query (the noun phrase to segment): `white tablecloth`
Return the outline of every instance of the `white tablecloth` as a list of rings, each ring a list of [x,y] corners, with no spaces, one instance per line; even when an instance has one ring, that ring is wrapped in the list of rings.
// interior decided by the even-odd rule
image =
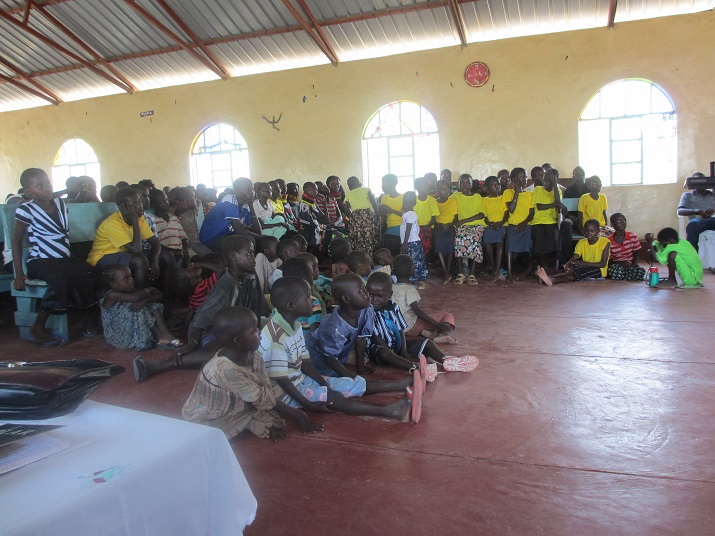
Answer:
[[[73,414],[34,423],[63,424],[68,426],[46,433],[70,444],[68,449],[14,471],[0,476],[0,532],[3,536],[146,535],[167,536],[190,535],[237,535],[254,520],[257,504],[233,452],[223,433],[219,430],[182,421],[94,402],[86,401]]]

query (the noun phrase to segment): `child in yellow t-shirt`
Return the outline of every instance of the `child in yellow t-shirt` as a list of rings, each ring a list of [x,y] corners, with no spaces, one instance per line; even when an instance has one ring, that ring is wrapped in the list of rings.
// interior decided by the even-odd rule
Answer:
[[[482,235],[484,231],[484,210],[481,195],[472,193],[473,180],[470,174],[462,174],[458,181],[459,191],[451,195],[457,201],[457,217],[455,241],[455,256],[461,260],[460,271],[455,280],[454,284],[461,284],[466,280],[469,285],[478,285],[477,279],[474,274],[476,264],[483,262]]]
[[[577,243],[574,254],[569,262],[564,265],[564,271],[550,277],[546,272],[543,267],[539,266],[536,271],[537,277],[544,283],[549,286],[556,283],[578,281],[589,278],[601,279],[606,277],[607,273],[610,254],[610,242],[607,238],[599,236],[600,227],[598,220],[590,219],[584,223],[584,238]]]
[[[380,216],[384,218],[385,230],[383,237],[383,244],[390,249],[393,255],[399,254],[400,246],[400,226],[402,222],[402,200],[403,196],[397,192],[398,177],[393,174],[388,174],[382,177],[382,184],[383,194],[380,199]]]
[[[536,186],[533,193],[532,205],[535,210],[534,217],[531,223],[532,231],[533,253],[539,256],[539,264],[544,267],[550,264],[552,269],[556,271],[556,263],[559,251],[559,238],[558,217],[559,211],[566,210],[560,199],[560,193],[556,184],[555,176],[550,172],[544,175],[543,186]],[[554,258],[549,262],[550,255]],[[561,232],[567,232],[563,228]]]
[[[444,275],[443,284],[446,284],[452,279],[451,270],[455,244],[455,229],[454,225],[457,214],[457,204],[455,199],[450,197],[451,191],[451,186],[449,182],[443,179],[437,182],[436,200],[440,215],[436,217],[436,222],[434,232],[434,251],[439,257],[442,267]]]
[[[532,246],[532,233],[530,224],[534,216],[535,210],[532,203],[533,193],[529,191],[524,191],[526,184],[526,172],[524,168],[514,168],[509,175],[513,189],[505,191],[502,196],[508,207],[509,215],[506,237],[508,280],[512,281],[513,274],[512,269],[513,254],[526,254],[527,260],[526,270],[515,279],[519,280],[532,270],[531,252]]]
[[[508,221],[509,213],[507,206],[500,192],[500,186],[499,181],[496,176],[489,176],[485,181],[485,186],[488,196],[482,199],[484,211],[486,227],[483,234],[483,243],[489,260],[493,269],[493,281],[503,281],[504,277],[500,275],[501,259],[503,253],[505,230],[504,224]]]
[[[592,176],[585,181],[590,193],[581,196],[578,203],[579,221],[579,227],[583,230],[584,222],[590,219],[594,219],[598,221],[599,225],[604,228],[607,226],[608,218],[607,214],[608,206],[606,195],[600,193],[602,185],[599,176]],[[609,233],[607,228],[602,230],[601,235],[606,237],[612,233],[612,228]]]

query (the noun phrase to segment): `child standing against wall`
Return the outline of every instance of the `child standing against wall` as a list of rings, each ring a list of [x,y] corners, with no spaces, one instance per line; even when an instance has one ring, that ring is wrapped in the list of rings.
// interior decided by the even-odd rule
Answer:
[[[500,273],[502,256],[503,252],[505,232],[505,224],[508,220],[509,215],[509,211],[500,192],[499,180],[494,176],[490,176],[485,181],[485,187],[489,196],[483,198],[483,203],[486,227],[483,234],[483,243],[489,260],[493,269],[493,282],[503,281],[504,277]]]
[[[449,182],[444,179],[437,181],[437,189],[436,196],[437,206],[440,213],[436,220],[434,235],[434,251],[439,257],[444,276],[443,285],[447,284],[452,278],[452,262],[454,253],[455,241],[455,222],[457,215],[457,203],[455,199],[451,197],[451,186]]]
[[[369,253],[373,252],[377,245],[376,216],[379,212],[379,207],[371,190],[367,187],[363,187],[359,179],[352,175],[347,181],[350,192],[346,195],[344,203],[349,211],[350,218],[349,229],[349,237],[353,248],[366,251]]]

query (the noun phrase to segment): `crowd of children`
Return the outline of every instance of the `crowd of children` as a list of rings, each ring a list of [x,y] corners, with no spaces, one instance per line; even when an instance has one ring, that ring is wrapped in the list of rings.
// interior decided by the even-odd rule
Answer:
[[[169,359],[133,359],[136,381],[179,367],[202,370],[182,412],[186,419],[219,427],[231,438],[246,429],[263,438],[284,435],[284,415],[296,420],[304,433],[322,430],[304,412],[332,412],[389,417],[403,422],[420,421],[423,389],[441,372],[470,372],[479,365],[476,356],[452,356],[442,349],[456,343],[454,314],[424,307],[419,291],[425,288],[432,265],[444,284],[477,286],[482,273],[501,284],[530,277],[546,285],[591,279],[643,281],[646,270],[639,265],[640,242],[621,213],[611,214],[598,177],[587,178],[580,168],[574,170],[574,185],[562,193],[556,169],[546,163],[531,170],[532,185],[528,186],[526,169],[518,167],[478,181],[463,173],[453,185],[449,170],[415,179],[415,191],[398,192],[396,175],[384,175],[379,199],[355,177],[348,178],[346,193],[338,176],[300,186],[280,180],[255,184],[243,177],[219,196],[200,186],[157,189],[151,181],[101,188],[102,201],[115,203],[118,210],[100,224],[86,262],[70,254],[66,202],[96,202],[96,191],[85,178],[67,181],[68,191],[54,192],[45,171],[30,168],[22,174],[12,245],[14,288],[22,291],[28,278],[44,279],[49,284],[30,334],[36,342],[48,346],[64,343],[44,327],[49,315],[76,306],[88,311],[82,326],[85,337],[97,336],[100,318],[107,343],[120,349],[142,350],[155,347],[172,352]],[[668,227],[647,237],[649,260],[667,265],[669,274],[660,286],[702,286],[703,271],[695,248]],[[407,373],[395,381],[365,381],[376,366],[389,366]],[[376,404],[363,399],[365,395],[392,391],[405,393],[392,404]],[[579,198],[577,212],[570,215],[561,199],[569,194]],[[585,235],[569,250],[572,228]],[[30,252],[23,260],[23,240],[28,236]],[[183,318],[174,310],[188,310]]]

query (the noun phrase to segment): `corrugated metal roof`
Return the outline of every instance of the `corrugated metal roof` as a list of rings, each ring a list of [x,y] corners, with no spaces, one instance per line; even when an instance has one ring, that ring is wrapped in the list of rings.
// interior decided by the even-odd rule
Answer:
[[[131,90],[128,84],[141,90],[200,81],[335,62],[341,62],[459,44],[462,40],[449,3],[444,0],[305,0],[307,13],[297,0],[289,0],[291,10],[283,0],[139,0],[130,3],[118,0],[35,0],[51,15],[94,52],[87,51],[35,7],[31,9],[28,26],[77,55],[75,59],[0,17],[0,58],[47,87],[63,100],[74,100]],[[608,24],[610,0],[457,0],[464,23],[466,43],[603,26]],[[715,8],[715,0],[619,0],[614,22],[709,10]],[[44,100],[4,81],[0,83],[0,112],[43,104],[52,97]],[[27,0],[0,0],[0,12],[21,21]],[[0,74],[21,79],[11,68],[0,65]],[[313,28],[311,19],[317,22],[322,33]],[[174,35],[167,35],[156,24],[166,28]],[[83,61],[94,65],[92,70]]]

